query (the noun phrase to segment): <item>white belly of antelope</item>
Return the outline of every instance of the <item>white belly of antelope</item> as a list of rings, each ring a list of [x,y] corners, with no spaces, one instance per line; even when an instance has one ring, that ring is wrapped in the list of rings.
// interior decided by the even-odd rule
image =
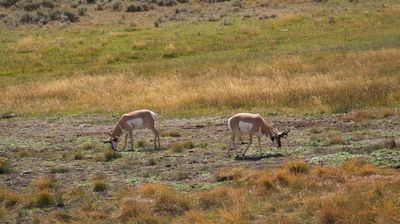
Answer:
[[[252,123],[247,122],[239,121],[239,128],[240,132],[245,134],[249,134],[251,129],[253,125]]]
[[[136,119],[129,120],[128,123],[130,125],[135,129],[140,129],[144,128],[143,121],[141,118],[134,118]]]

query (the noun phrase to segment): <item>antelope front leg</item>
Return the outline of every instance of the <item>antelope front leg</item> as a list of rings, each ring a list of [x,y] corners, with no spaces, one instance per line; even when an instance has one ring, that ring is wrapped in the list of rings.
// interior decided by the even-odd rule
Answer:
[[[261,137],[258,136],[258,143],[259,145],[260,157],[262,153],[261,144]]]
[[[160,147],[160,142],[159,131],[155,128],[153,128],[151,129],[154,134],[154,148],[156,151],[157,147],[157,142],[158,144],[159,149],[161,146]]]
[[[122,150],[125,150],[127,144],[128,134],[130,133],[126,133],[125,136],[124,146]]]
[[[133,148],[133,142],[134,144],[133,139],[133,132],[131,129],[129,132],[131,143],[131,151],[135,150]]]
[[[235,156],[238,156],[237,148],[236,141],[236,135],[233,134],[232,138],[232,142],[235,153]]]
[[[245,154],[251,145],[252,143],[253,135],[249,135],[249,143],[247,147],[244,151],[242,155],[245,156]]]

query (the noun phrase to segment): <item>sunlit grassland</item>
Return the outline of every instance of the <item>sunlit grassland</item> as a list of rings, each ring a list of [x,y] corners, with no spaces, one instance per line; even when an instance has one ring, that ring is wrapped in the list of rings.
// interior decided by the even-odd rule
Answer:
[[[229,110],[248,109],[311,112],[344,112],[365,107],[391,107],[399,104],[400,98],[400,62],[400,38],[400,8],[395,5],[388,7],[379,4],[365,12],[363,5],[332,13],[327,8],[301,14],[283,14],[274,19],[264,20],[253,19],[243,20],[235,16],[227,18],[228,22],[209,22],[171,23],[159,28],[147,26],[131,27],[127,25],[88,27],[76,25],[64,29],[56,28],[19,28],[0,33],[0,112],[13,112],[23,114],[71,113],[84,112],[121,112],[144,107],[168,114],[178,114],[216,113]],[[333,16],[333,20],[329,21],[329,15]]]
[[[251,170],[237,167],[218,170],[214,177],[220,184],[209,189],[184,191],[175,189],[166,183],[144,183],[134,188],[124,186],[104,188],[103,193],[95,189],[90,185],[83,187],[67,187],[57,184],[57,180],[45,176],[34,179],[31,184],[34,188],[23,192],[15,192],[9,189],[0,188],[0,213],[5,220],[15,218],[18,213],[26,214],[25,221],[32,220],[36,222],[65,223],[192,223],[397,223],[399,219],[399,176],[397,171],[375,167],[361,161],[348,161],[337,167],[310,167],[303,161],[290,161],[279,167],[261,170]],[[109,177],[102,177],[103,184],[107,183]],[[46,213],[40,212],[38,208],[47,208]],[[65,209],[55,209],[66,204]]]

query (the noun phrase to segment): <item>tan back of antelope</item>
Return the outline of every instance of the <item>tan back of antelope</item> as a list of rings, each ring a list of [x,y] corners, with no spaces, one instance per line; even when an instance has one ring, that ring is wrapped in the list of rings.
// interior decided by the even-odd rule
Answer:
[[[264,136],[269,137],[274,144],[278,147],[281,147],[281,137],[286,138],[288,133],[289,133],[290,129],[283,132],[279,132],[275,129],[268,125],[264,119],[259,114],[245,113],[239,113],[232,116],[228,121],[228,125],[232,133],[229,149],[230,150],[232,145],[235,151],[236,156],[238,156],[237,151],[236,142],[236,138],[243,134],[249,135],[249,143],[245,150],[243,151],[242,155],[244,156],[252,143],[252,139],[254,135],[258,137],[258,141],[260,153],[261,156],[261,137]],[[230,151],[228,153],[230,156]]]
[[[107,143],[111,143],[112,149],[117,150],[118,141],[121,135],[125,134],[125,144],[123,150],[125,149],[127,142],[128,135],[130,136],[131,142],[131,150],[133,150],[133,140],[132,133],[133,135],[133,130],[146,128],[151,130],[154,134],[154,147],[156,150],[158,142],[158,148],[160,148],[160,144],[159,131],[155,127],[155,121],[157,117],[156,113],[145,109],[135,111],[122,115],[117,124],[111,133],[109,139],[102,142]]]

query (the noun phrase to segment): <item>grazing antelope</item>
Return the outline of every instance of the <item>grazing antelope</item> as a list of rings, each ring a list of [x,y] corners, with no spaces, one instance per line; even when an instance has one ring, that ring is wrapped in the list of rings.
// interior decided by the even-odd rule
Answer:
[[[262,136],[266,136],[270,138],[273,143],[278,147],[281,147],[281,137],[286,138],[288,133],[290,132],[290,129],[283,132],[279,132],[275,129],[268,125],[264,119],[258,114],[246,113],[238,113],[230,118],[228,121],[228,124],[232,132],[232,135],[229,147],[231,148],[232,143],[237,157],[237,151],[235,141],[236,137],[242,134],[249,134],[249,143],[246,149],[244,150],[242,155],[244,156],[247,151],[252,143],[253,134],[258,137],[259,150],[261,155],[261,147],[260,140]],[[230,150],[227,154],[230,155]]]
[[[127,142],[128,135],[130,136],[131,142],[131,150],[133,150],[133,141],[132,134],[134,129],[140,129],[147,128],[151,130],[155,135],[154,140],[154,148],[157,149],[157,142],[160,149],[160,144],[159,131],[155,128],[154,124],[157,117],[155,113],[149,110],[144,109],[135,111],[122,115],[117,124],[113,130],[110,134],[110,138],[102,142],[107,143],[111,143],[112,149],[117,151],[117,144],[119,139],[121,135],[125,134],[125,144],[123,150],[125,149]]]

